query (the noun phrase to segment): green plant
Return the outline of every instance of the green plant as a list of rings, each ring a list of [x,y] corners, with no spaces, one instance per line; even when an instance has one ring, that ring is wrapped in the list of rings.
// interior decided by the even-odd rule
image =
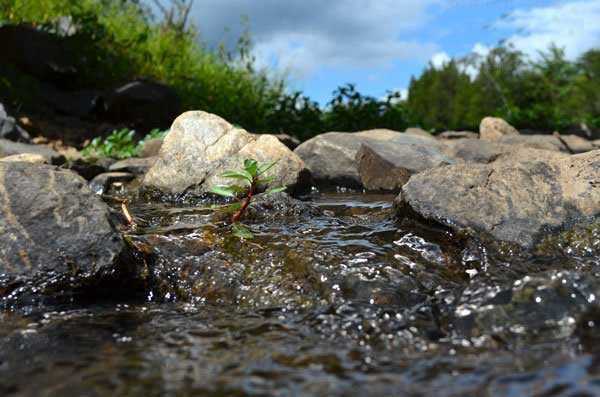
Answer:
[[[211,192],[224,197],[235,198],[241,198],[239,201],[229,205],[227,209],[233,212],[231,218],[232,230],[234,235],[240,238],[247,239],[252,239],[253,235],[250,230],[240,223],[253,197],[263,188],[275,180],[274,176],[264,177],[263,175],[275,165],[278,161],[262,164],[253,159],[245,159],[243,169],[227,171],[221,175],[226,178],[230,178],[239,182],[242,184],[218,185],[212,188]],[[287,188],[283,186],[281,187],[272,187],[264,191],[264,194],[270,194],[283,191]]]
[[[82,151],[82,155],[85,157],[94,157],[98,158],[103,157],[108,157],[122,159],[128,158],[137,155],[138,147],[134,139],[135,131],[124,128],[124,129],[113,131],[109,136],[104,139],[97,137],[92,140]]]

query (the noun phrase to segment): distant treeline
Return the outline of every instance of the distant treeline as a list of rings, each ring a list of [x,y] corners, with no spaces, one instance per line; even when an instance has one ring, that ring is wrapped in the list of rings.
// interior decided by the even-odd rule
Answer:
[[[600,128],[600,50],[590,50],[575,61],[567,60],[562,49],[551,47],[532,60],[509,46],[500,45],[484,56],[471,55],[463,59],[456,59],[438,67],[429,64],[420,75],[410,81],[407,98],[400,98],[399,93],[390,93],[384,100],[360,94],[352,84],[343,85],[333,92],[331,101],[322,107],[300,92],[290,92],[285,79],[270,71],[257,69],[251,54],[252,43],[248,33],[239,38],[237,50],[231,53],[220,47],[217,51],[207,49],[198,38],[198,33],[189,22],[186,6],[190,0],[171,0],[165,2],[162,15],[154,15],[148,7],[136,0],[1,0],[0,5],[0,24],[26,23],[60,34],[74,35],[81,42],[81,51],[86,61],[82,67],[81,86],[109,84],[137,77],[147,77],[169,84],[178,91],[185,108],[207,110],[255,132],[285,132],[305,140],[324,131],[352,131],[376,128],[403,130],[410,126],[418,126],[431,131],[476,129],[482,117],[492,115],[503,117],[516,127],[547,131],[578,128],[584,123],[590,128]],[[0,90],[12,93],[11,100],[26,101],[20,95],[18,84],[0,76]]]

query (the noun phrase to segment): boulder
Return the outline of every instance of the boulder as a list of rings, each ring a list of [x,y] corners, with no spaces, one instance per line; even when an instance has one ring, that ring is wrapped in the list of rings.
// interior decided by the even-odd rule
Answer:
[[[577,135],[562,135],[556,132],[554,134],[563,144],[570,153],[582,153],[594,150],[594,146],[592,142],[588,140]]]
[[[412,127],[408,128],[407,128],[404,133],[411,135],[414,135],[428,138],[432,138],[432,137],[431,133],[420,128]]]
[[[305,163],[316,182],[322,185],[337,185],[355,188],[362,188],[362,182],[357,168],[356,155],[362,144],[367,144],[375,142],[380,142],[390,145],[390,150],[398,149],[405,145],[419,145],[441,150],[444,145],[433,139],[398,132],[384,129],[379,129],[354,133],[332,132],[321,134],[303,143],[294,151]]]
[[[445,131],[437,135],[438,138],[447,140],[464,139],[478,139],[478,134],[474,132],[470,131]]]
[[[48,159],[40,154],[25,153],[21,154],[18,154],[0,158],[0,162],[22,162],[34,164],[41,164],[48,163]]]
[[[124,244],[119,234],[109,222],[109,207],[89,189],[85,180],[70,170],[65,170],[46,165],[29,164],[21,162],[0,162],[0,274],[5,274],[10,278],[47,277],[64,275],[73,278],[86,277],[110,269],[113,264],[124,248]],[[0,286],[0,294],[6,291]]]
[[[499,138],[504,136],[519,135],[519,131],[517,130],[507,122],[501,118],[491,117],[486,117],[481,120],[479,132],[480,139],[489,140],[495,140]]]
[[[123,85],[95,99],[96,110],[99,117],[113,123],[125,124],[139,133],[143,133],[155,128],[165,129],[181,111],[181,105],[179,97],[173,88],[156,82],[144,80],[136,80]]]
[[[144,158],[157,156],[159,152],[163,142],[163,138],[156,138],[152,139],[149,139],[145,141],[139,153],[139,157]]]
[[[595,149],[596,148],[600,148],[600,139],[596,139],[598,140],[591,141],[591,142]]]
[[[0,104],[0,138],[14,141],[23,142],[29,142],[31,139],[29,133],[19,126],[14,118],[9,116],[1,102]]]
[[[42,156],[48,160],[48,162],[56,161],[62,157],[59,153],[46,146],[29,144],[16,142],[4,139],[0,139],[0,158],[15,155],[28,153],[31,154],[37,154]]]
[[[274,136],[278,139],[286,146],[291,150],[293,150],[298,146],[300,145],[300,141],[297,138],[287,134],[281,133],[279,134],[274,134]]]
[[[435,148],[425,145],[415,144],[391,145],[387,142],[373,142],[362,144],[356,155],[356,161],[362,185],[369,190],[398,191],[404,183],[406,183],[411,175],[427,169],[449,164],[455,162]]]
[[[552,135],[542,134],[538,134],[534,135],[511,135],[500,137],[494,141],[503,144],[545,150],[562,151],[560,152],[571,153],[569,149],[565,145],[558,137]]]
[[[511,242],[529,248],[552,229],[560,228],[572,223],[583,222],[600,214],[600,149],[586,153],[557,159],[541,161],[505,162],[486,164],[458,164],[428,170],[412,176],[396,199],[396,208],[399,215],[416,214],[422,218],[436,222],[457,230],[465,229],[490,235],[498,240]]]
[[[252,158],[260,162],[279,161],[268,173],[275,178],[271,185],[276,186],[286,185],[292,193],[309,187],[309,175],[302,160],[272,135],[255,136],[242,129],[236,128],[218,116],[200,111],[191,111],[183,114],[176,119],[165,138],[157,159],[146,175],[143,182],[144,187],[158,190],[167,193],[180,193],[192,189],[199,193],[209,191],[215,184],[230,183],[232,180],[224,180],[220,175],[228,169],[241,169],[244,159]]]
[[[500,143],[500,140],[494,141],[490,141],[475,139],[458,139],[446,142],[446,147],[444,151],[448,156],[458,161],[481,163],[487,164],[498,161],[512,161],[517,162],[535,160],[543,160],[567,157],[568,154],[554,150],[547,150],[531,148],[526,146]]]

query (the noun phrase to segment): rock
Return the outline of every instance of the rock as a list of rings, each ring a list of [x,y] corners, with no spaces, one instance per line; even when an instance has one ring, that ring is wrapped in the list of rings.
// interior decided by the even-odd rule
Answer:
[[[200,111],[191,111],[183,114],[175,120],[169,132],[165,138],[156,162],[145,176],[143,183],[144,187],[157,189],[166,193],[180,193],[193,188],[199,193],[209,191],[215,184],[230,183],[219,176],[228,169],[240,169],[245,159],[252,158],[260,162],[279,161],[268,173],[276,178],[270,185],[277,186],[286,185],[292,191],[308,188],[309,182],[308,173],[301,159],[272,135],[255,136],[242,129],[236,128],[223,119],[215,115]]]
[[[410,127],[411,128],[407,128],[404,133],[408,134],[409,135],[414,135],[428,138],[432,138],[432,135],[428,132],[420,128]]]
[[[118,161],[112,164],[109,168],[110,171],[123,172],[128,172],[137,175],[142,175],[146,173],[153,166],[156,161],[157,157],[147,157],[143,158],[131,158]]]
[[[108,173],[103,173],[96,176],[89,182],[89,186],[92,191],[97,194],[102,194],[109,189],[111,184],[118,182],[127,182],[132,180],[136,177],[134,174],[125,172],[106,172]]]
[[[1,103],[0,104],[0,138],[14,141],[23,142],[29,142],[31,139],[29,133],[19,126],[14,118],[9,116]]]
[[[40,145],[35,145],[10,141],[5,139],[0,139],[0,158],[19,154],[23,154],[27,153],[32,154],[37,154],[42,156],[48,160],[48,162],[58,161],[62,157],[55,151],[51,149],[46,146]]]
[[[36,165],[17,162],[1,162],[0,167],[0,272],[12,278],[16,277],[25,278],[36,276],[47,277],[61,275],[74,278],[84,278],[100,272],[109,270],[123,249],[124,244],[119,234],[109,222],[109,208],[88,188],[85,180],[71,171],[58,169],[47,165]]]
[[[404,186],[396,201],[396,207],[399,215],[415,213],[425,219],[437,222],[457,230],[469,229],[479,233],[486,233],[498,240],[515,243],[524,247],[530,247],[552,229],[560,228],[572,223],[585,221],[600,214],[600,149],[591,152],[553,160],[520,162],[503,162],[484,165],[476,164],[458,164],[428,170],[412,176]]]
[[[544,135],[541,134],[537,135],[513,135],[501,137],[494,141],[502,144],[546,150],[562,151],[560,152],[570,153],[570,152],[563,142],[555,136],[551,135]]]
[[[490,117],[486,117],[481,120],[479,133],[480,139],[489,140],[495,140],[499,138],[504,136],[515,135],[519,135],[519,131],[512,126],[504,120],[500,118]]]
[[[444,145],[435,140],[414,135],[400,133],[390,130],[380,129],[354,133],[332,132],[321,134],[303,143],[294,151],[305,163],[316,182],[322,185],[339,185],[354,188],[362,188],[362,182],[357,168],[356,155],[363,143],[384,142],[392,148],[399,148],[404,145],[422,145],[442,149]]]
[[[0,158],[0,162],[22,162],[34,164],[41,164],[48,163],[48,159],[40,154],[25,153],[19,154]]]
[[[557,132],[553,133],[563,144],[570,153],[582,153],[594,150],[594,146],[592,142],[586,139],[576,135],[562,135]]]
[[[155,128],[166,128],[181,111],[181,104],[178,96],[174,89],[168,86],[155,82],[143,80],[137,80],[121,86],[110,92],[96,99],[96,105],[100,117],[114,123],[123,123],[134,129],[139,133],[143,133]]]
[[[113,164],[114,160],[109,158],[102,158],[100,159],[77,159],[71,162],[67,162],[67,168],[71,169],[80,175],[87,180],[92,180],[96,176],[107,171],[109,167]]]
[[[470,131],[445,131],[436,136],[441,139],[451,140],[458,139],[478,139],[479,135],[477,133]]]
[[[140,158],[154,157],[158,155],[163,142],[163,138],[156,138],[150,139],[145,141],[140,151],[139,156]]]
[[[369,190],[375,190],[398,191],[404,183],[406,183],[411,175],[427,169],[449,164],[455,162],[435,148],[424,145],[415,144],[391,145],[387,142],[374,142],[362,144],[356,155],[356,161],[362,185]]]
[[[448,156],[459,161],[489,164],[498,161],[513,161],[517,162],[535,160],[542,160],[567,157],[566,153],[559,152],[555,150],[548,150],[536,149],[525,146],[513,145],[500,143],[500,141],[490,141],[474,139],[458,139],[446,142],[446,147],[444,151]]]
[[[600,139],[596,139],[598,140],[591,141],[592,145],[596,148],[600,148]]]

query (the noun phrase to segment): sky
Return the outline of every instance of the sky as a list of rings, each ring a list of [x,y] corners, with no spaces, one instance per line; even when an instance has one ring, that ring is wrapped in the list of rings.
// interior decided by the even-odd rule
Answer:
[[[565,48],[567,57],[574,59],[588,49],[600,46],[600,0],[328,0],[197,0],[191,16],[205,44],[215,48],[220,42],[232,47],[244,28],[241,19],[246,19],[254,44],[253,51],[258,64],[286,74],[293,89],[301,90],[319,103],[326,104],[336,86],[354,82],[361,93],[381,98],[390,90],[406,92],[411,76],[417,76],[431,62],[437,66],[453,57],[462,57],[474,51],[483,54],[501,40],[507,40],[520,50],[533,57],[553,43]]]

